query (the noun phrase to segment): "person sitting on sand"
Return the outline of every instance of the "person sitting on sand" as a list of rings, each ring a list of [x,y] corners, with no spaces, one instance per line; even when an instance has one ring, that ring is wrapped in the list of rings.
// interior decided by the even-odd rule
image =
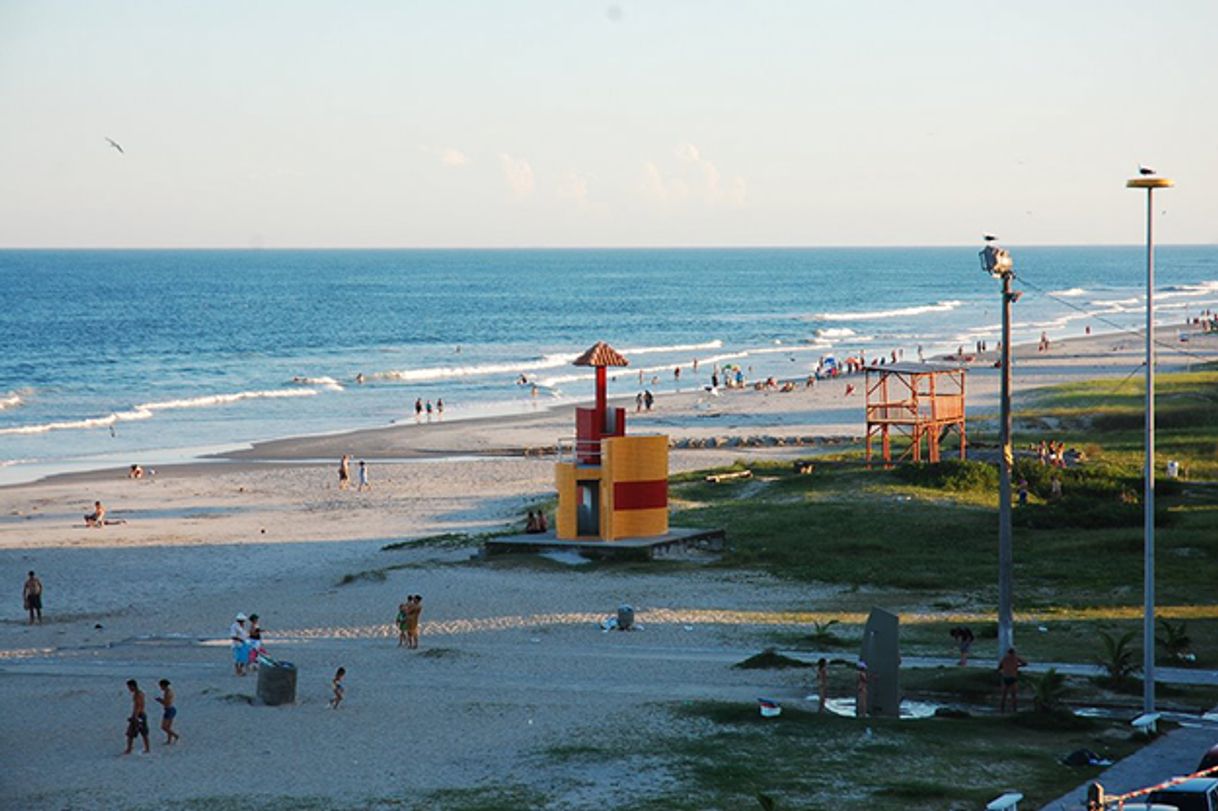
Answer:
[[[537,520],[534,511],[528,509],[525,528],[525,534],[533,534],[538,532]]]
[[[95,509],[93,513],[84,516],[85,526],[90,527],[99,528],[105,526],[106,509],[99,500],[94,502]]]
[[[537,531],[540,533],[546,533],[548,530],[548,523],[544,511],[540,510],[537,513]]]
[[[142,479],[144,476],[144,470],[139,464],[132,464],[129,469],[128,478],[135,479]]]

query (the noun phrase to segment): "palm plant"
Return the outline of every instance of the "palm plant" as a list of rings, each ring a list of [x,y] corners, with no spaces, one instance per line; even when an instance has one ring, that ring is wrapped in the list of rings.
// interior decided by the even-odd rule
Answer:
[[[1187,626],[1185,620],[1175,624],[1166,619],[1160,619],[1160,625],[1162,634],[1156,637],[1157,644],[1161,646],[1170,659],[1179,661],[1186,659],[1191,643],[1191,639],[1187,634]]]
[[[810,637],[812,641],[824,645],[832,646],[840,643],[841,641],[831,630],[832,626],[839,624],[839,620],[835,619],[831,619],[824,622],[813,621],[813,631]]]
[[[1064,708],[1063,700],[1066,691],[1065,676],[1054,668],[1050,668],[1045,674],[1034,682],[1034,705],[1037,712],[1053,712]]]
[[[1134,632],[1130,631],[1118,637],[1100,630],[1099,634],[1102,644],[1102,651],[1095,661],[1107,672],[1110,682],[1117,684],[1125,682],[1129,676],[1140,669],[1136,662],[1136,651],[1131,644],[1134,637]]]

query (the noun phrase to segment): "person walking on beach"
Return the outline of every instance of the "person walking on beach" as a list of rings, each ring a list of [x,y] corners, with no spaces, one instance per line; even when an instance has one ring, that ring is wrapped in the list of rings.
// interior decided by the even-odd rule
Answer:
[[[338,486],[340,491],[348,489],[350,478],[350,455],[344,454],[341,458],[338,470]]]
[[[424,409],[423,403],[421,398],[417,398],[414,407],[415,415],[416,419],[416,423],[420,422],[422,418],[423,409]]]
[[[358,464],[358,491],[362,492],[366,490],[370,490],[370,485],[368,477],[368,471],[367,466],[364,460],[360,460]]]
[[[408,606],[411,598],[408,596],[405,601],[399,604],[398,611],[395,620],[395,624],[398,630],[398,647],[406,646],[408,642],[409,612]]]
[[[245,614],[239,612],[230,627],[230,636],[234,665],[235,675],[243,677],[246,673],[248,634],[245,623],[248,619]]]
[[[344,697],[345,688],[343,682],[346,672],[344,667],[339,667],[336,672],[331,684],[332,692],[332,697],[328,703],[329,709],[338,709]]]
[[[43,584],[32,569],[23,585],[23,604],[28,613],[30,624],[41,623],[42,619],[42,600]]]
[[[644,391],[644,406],[647,411],[651,411],[654,403],[654,396],[651,391],[648,389]]]
[[[1012,711],[1018,713],[1018,678],[1020,668],[1029,664],[1017,655],[1013,647],[1008,649],[1006,653],[1000,661],[997,668],[1001,676],[1002,686],[1000,712],[1005,712],[1007,696],[1010,695],[1012,700]]]
[[[406,621],[407,623],[407,646],[412,649],[417,649],[419,645],[419,627],[422,608],[421,603],[422,599],[421,595],[415,595],[408,596]]]
[[[163,709],[161,728],[167,735],[165,745],[170,745],[180,739],[180,735],[173,730],[173,724],[177,714],[177,709],[175,705],[175,694],[171,686],[171,682],[166,679],[160,679],[159,684],[163,696],[155,697],[156,701],[162,705]]]
[[[442,420],[444,411],[444,404],[442,398],[438,398],[436,403],[437,417],[438,420]]]
[[[428,423],[432,420],[433,411],[433,405],[430,399],[428,399],[425,405],[425,409]]]
[[[641,391],[636,394],[635,400],[636,408],[636,413],[641,412],[643,407],[644,396]]]
[[[124,755],[131,754],[136,736],[142,737],[145,755],[150,752],[150,745],[146,711],[145,696],[134,679],[129,679],[126,683],[128,689],[132,696],[132,710],[128,720],[126,732],[126,739],[127,743]]]
[[[826,708],[828,689],[828,681],[827,662],[826,658],[822,657],[817,662],[816,678],[818,701],[818,714],[823,714]]]

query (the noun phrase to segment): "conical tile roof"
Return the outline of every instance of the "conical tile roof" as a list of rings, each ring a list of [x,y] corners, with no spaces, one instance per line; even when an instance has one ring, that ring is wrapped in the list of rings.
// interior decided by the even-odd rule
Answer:
[[[578,366],[605,367],[611,366],[624,367],[629,365],[628,360],[605,342],[599,341],[574,360],[573,365]]]

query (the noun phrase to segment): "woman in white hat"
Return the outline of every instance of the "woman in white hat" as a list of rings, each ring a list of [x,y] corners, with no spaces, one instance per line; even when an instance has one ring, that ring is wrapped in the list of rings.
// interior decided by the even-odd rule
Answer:
[[[248,632],[245,626],[248,617],[243,613],[239,612],[236,616],[234,621],[230,627],[230,637],[232,645],[235,673],[238,677],[245,675],[246,663],[248,659]]]

